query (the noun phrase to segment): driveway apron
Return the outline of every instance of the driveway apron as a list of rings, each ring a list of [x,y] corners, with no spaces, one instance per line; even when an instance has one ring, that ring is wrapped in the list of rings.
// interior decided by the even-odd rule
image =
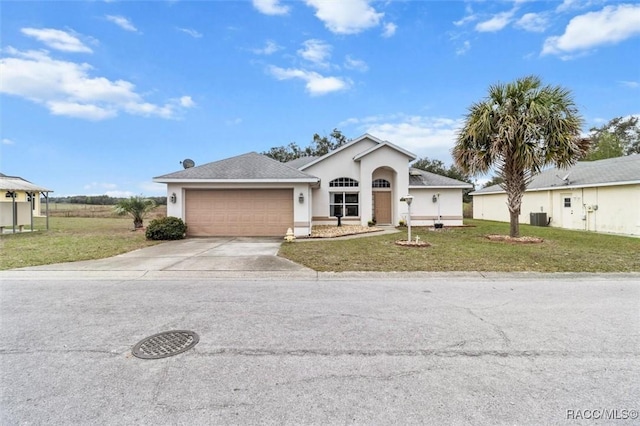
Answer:
[[[105,259],[83,261],[23,268],[21,270],[80,271],[302,271],[308,269],[301,265],[277,256],[282,241],[278,238],[229,237],[229,238],[216,237],[214,238],[191,238],[183,240],[171,241]]]

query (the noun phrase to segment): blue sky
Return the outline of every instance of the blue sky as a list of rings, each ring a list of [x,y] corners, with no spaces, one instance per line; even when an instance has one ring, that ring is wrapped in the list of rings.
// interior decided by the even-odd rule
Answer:
[[[640,3],[633,1],[426,1],[308,0],[304,1],[250,0],[244,1],[71,1],[61,2],[1,1],[0,138],[0,172],[21,177],[56,191],[53,195],[164,195],[165,186],[152,183],[152,177],[182,169],[179,161],[189,157],[199,164],[294,142],[305,147],[315,133],[328,134],[336,127],[351,139],[367,132],[424,156],[451,164],[450,149],[469,105],[484,98],[490,85],[533,74],[540,76],[545,83],[569,88],[585,120],[585,131],[615,117],[640,114]]]

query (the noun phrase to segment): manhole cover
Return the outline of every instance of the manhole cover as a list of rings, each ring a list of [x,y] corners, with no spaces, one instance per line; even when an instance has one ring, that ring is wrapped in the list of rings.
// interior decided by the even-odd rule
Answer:
[[[132,350],[132,354],[138,358],[147,359],[159,359],[179,354],[195,346],[199,341],[199,337],[194,331],[180,330],[173,330],[160,333],[153,335],[142,340],[135,345]]]

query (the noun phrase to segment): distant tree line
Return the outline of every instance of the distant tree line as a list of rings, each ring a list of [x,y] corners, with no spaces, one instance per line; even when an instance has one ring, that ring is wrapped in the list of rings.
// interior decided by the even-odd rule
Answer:
[[[292,142],[285,146],[272,147],[267,151],[261,153],[266,156],[281,162],[287,162],[302,157],[318,157],[326,154],[334,150],[347,143],[348,139],[343,135],[341,131],[337,129],[333,129],[329,136],[321,136],[317,133],[313,135],[312,143],[303,149],[294,142]]]
[[[76,196],[56,197],[49,197],[49,203],[56,203],[79,204],[92,205],[115,205],[125,200],[129,200],[129,197],[112,197],[105,195],[74,195]],[[146,199],[153,200],[156,205],[167,205],[167,199],[165,195],[164,197],[142,197]]]
[[[616,117],[600,127],[595,127],[591,128],[588,138],[590,143],[590,151],[580,160],[587,161],[591,161],[636,154],[640,154],[640,125],[638,116],[630,116],[628,117]]]

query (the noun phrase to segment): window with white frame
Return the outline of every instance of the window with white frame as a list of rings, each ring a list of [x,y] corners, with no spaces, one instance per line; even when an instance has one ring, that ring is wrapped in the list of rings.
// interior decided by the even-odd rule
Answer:
[[[330,192],[330,216],[342,215],[344,217],[359,217],[359,193],[355,192]]]
[[[329,186],[332,187],[358,187],[360,183],[356,180],[351,178],[345,177],[341,177],[333,180],[329,182]]]
[[[390,188],[391,186],[389,181],[385,179],[377,179],[372,182],[372,188]]]

